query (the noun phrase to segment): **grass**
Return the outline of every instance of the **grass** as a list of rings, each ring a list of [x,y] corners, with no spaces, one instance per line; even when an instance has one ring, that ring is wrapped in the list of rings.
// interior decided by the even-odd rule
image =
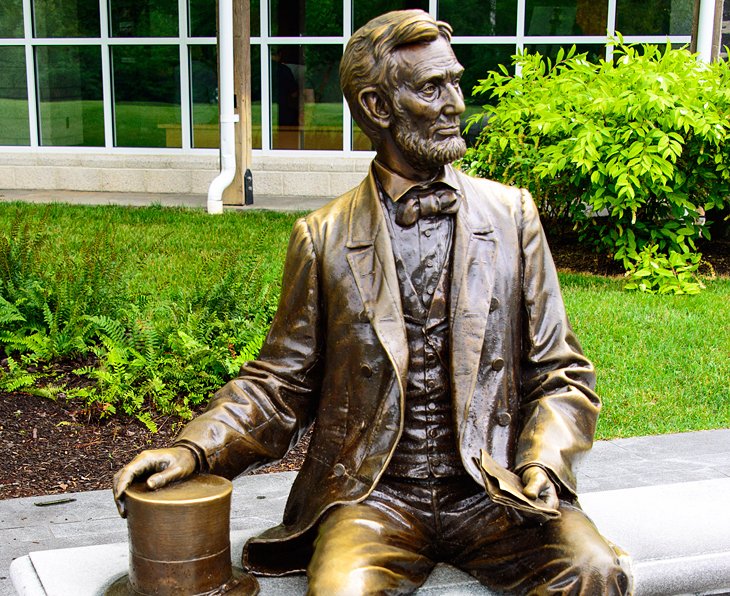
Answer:
[[[622,291],[622,280],[579,274],[561,274],[563,292],[571,321],[584,349],[598,369],[598,391],[605,401],[597,433],[599,439],[727,427],[730,423],[730,341],[730,279],[708,280],[705,292],[695,296],[654,296]],[[5,234],[19,213],[23,222],[46,229],[53,250],[45,250],[36,256],[51,271],[68,256],[83,250],[96,235],[107,236],[122,266],[122,279],[125,295],[153,311],[158,302],[186,303],[218,282],[240,262],[256,256],[258,283],[278,289],[288,236],[296,215],[253,211],[227,213],[213,218],[200,211],[154,207],[141,209],[55,205],[0,204],[0,236]]]
[[[597,390],[605,402],[597,433],[599,438],[620,437],[730,427],[730,284],[727,278],[707,282],[707,288],[702,294],[691,296],[662,296],[623,292],[620,280],[583,275],[562,275],[563,292],[572,323],[586,353],[594,363],[598,372]]]

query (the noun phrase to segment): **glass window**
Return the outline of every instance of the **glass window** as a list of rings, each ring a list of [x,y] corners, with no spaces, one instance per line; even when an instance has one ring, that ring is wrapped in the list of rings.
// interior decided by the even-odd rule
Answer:
[[[257,45],[251,45],[251,70],[252,102],[251,112],[252,126],[252,148],[258,149],[262,148],[261,100],[261,48]]]
[[[440,0],[438,7],[438,18],[447,22],[451,25],[456,36],[472,36],[476,35],[485,36],[491,35],[498,36],[516,36],[517,10],[517,0]]]
[[[16,38],[23,37],[24,33],[23,20],[23,11],[22,0],[2,0],[0,3],[0,38]]]
[[[470,45],[454,44],[453,47],[455,54],[465,70],[461,80],[461,86],[466,106],[465,111],[461,118],[462,131],[466,125],[467,118],[477,112],[481,111],[481,106],[496,101],[485,95],[473,96],[473,89],[480,79],[486,78],[488,71],[497,70],[501,63],[513,74],[512,57],[516,52],[516,46],[512,44],[498,45]],[[469,146],[473,145],[483,125],[473,125],[464,136]]]
[[[189,0],[189,33],[191,37],[215,37],[217,34],[216,11],[216,0]],[[250,0],[250,36],[260,36],[260,23],[259,0]]]
[[[115,145],[131,147],[181,147],[181,134],[179,50],[177,46],[149,46],[115,46],[112,53],[113,63],[115,133]]]
[[[178,35],[178,7],[177,0],[111,0],[110,5],[111,33],[115,37],[166,37]]]
[[[96,37],[100,35],[99,5],[98,0],[34,0],[34,36],[39,37]]]
[[[103,99],[101,72],[101,52],[99,46],[38,46],[36,50],[38,98],[40,105],[40,141],[42,145],[55,146],[104,146]]]
[[[195,37],[215,37],[217,29],[216,24],[216,4],[215,0],[189,0],[189,35]]]
[[[617,0],[616,27],[618,31],[625,35],[691,35],[694,12],[694,0],[653,0],[642,2],[637,2],[633,0]]]
[[[373,18],[389,11],[416,8],[428,11],[429,5],[428,0],[371,0],[368,2],[355,0],[353,3],[353,31],[362,26]]]
[[[30,141],[25,54],[24,48],[17,46],[0,46],[0,145],[29,145]]]
[[[608,0],[526,0],[525,11],[525,31],[526,35],[542,36],[547,35],[561,36],[580,35],[605,35],[607,26]]]
[[[342,36],[342,0],[270,0],[270,28],[272,36]]]
[[[276,149],[320,149],[342,150],[343,135],[342,126],[343,109],[338,73],[342,50],[341,46],[314,45],[300,46],[279,45],[271,47],[271,101],[272,147]]]
[[[192,100],[193,132],[193,147],[199,147],[216,148],[220,146],[218,93],[217,58],[217,46],[213,45],[190,46],[190,69]]]

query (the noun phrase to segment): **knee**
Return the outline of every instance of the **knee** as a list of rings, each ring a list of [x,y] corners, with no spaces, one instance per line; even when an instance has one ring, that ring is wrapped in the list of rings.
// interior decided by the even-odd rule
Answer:
[[[607,544],[600,544],[587,548],[577,562],[578,572],[581,579],[580,584],[585,588],[580,592],[593,595],[620,596],[632,594],[632,578],[630,564],[630,558],[624,553],[617,552]]]
[[[315,569],[309,568],[308,573],[309,586],[307,592],[308,596],[358,596],[377,593],[367,580],[365,569],[349,568],[334,563],[319,565]]]

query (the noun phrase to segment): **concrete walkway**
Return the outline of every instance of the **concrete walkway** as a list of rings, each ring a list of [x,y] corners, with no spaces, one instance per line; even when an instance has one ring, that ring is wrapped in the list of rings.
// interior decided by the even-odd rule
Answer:
[[[680,434],[644,437],[597,442],[579,470],[579,490],[590,502],[590,493],[637,487],[649,487],[695,481],[728,480],[730,476],[730,429]],[[126,542],[127,537],[125,521],[117,516],[110,491],[95,491],[58,496],[36,497],[0,501],[0,596],[9,596],[14,594],[8,575],[9,565],[13,559],[35,551]],[[230,530],[235,534],[245,531],[247,535],[260,531],[279,522],[294,473],[281,473],[257,476],[241,477],[235,480]],[[39,506],[62,498],[75,499],[71,502]]]
[[[163,193],[157,194],[139,193],[90,192],[55,190],[0,190],[0,203],[18,201],[43,204],[52,203],[66,203],[82,205],[116,205],[138,207],[157,205],[168,207],[184,207],[205,209],[207,200],[205,195]],[[279,211],[310,211],[324,205],[329,200],[321,197],[291,197],[255,195],[253,206],[225,206],[225,210],[261,209]]]

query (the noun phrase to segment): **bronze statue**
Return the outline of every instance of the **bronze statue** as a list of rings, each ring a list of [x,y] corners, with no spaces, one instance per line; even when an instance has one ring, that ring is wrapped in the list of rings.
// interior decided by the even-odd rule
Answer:
[[[594,388],[594,368],[585,358],[567,320],[555,270],[533,201],[528,192],[464,175],[449,164],[465,151],[458,120],[465,107],[459,81],[462,70],[450,47],[451,28],[417,9],[381,15],[354,33],[341,62],[341,84],[354,117],[378,151],[368,176],[358,187],[296,222],[290,240],[279,307],[259,359],[245,364],[238,377],[217,392],[207,411],[187,425],[172,448],[142,453],[116,475],[114,495],[124,515],[123,491],[134,478],[148,475],[151,489],[204,470],[230,478],[281,457],[316,420],[307,457],[294,483],[281,524],[248,541],[243,551],[243,567],[266,576],[307,571],[311,594],[410,593],[422,584],[439,560],[461,568],[495,590],[518,594],[628,594],[630,580],[617,555],[578,506],[573,465],[591,447],[600,403]],[[523,510],[487,494],[489,462],[517,473],[517,495],[529,504]]]

